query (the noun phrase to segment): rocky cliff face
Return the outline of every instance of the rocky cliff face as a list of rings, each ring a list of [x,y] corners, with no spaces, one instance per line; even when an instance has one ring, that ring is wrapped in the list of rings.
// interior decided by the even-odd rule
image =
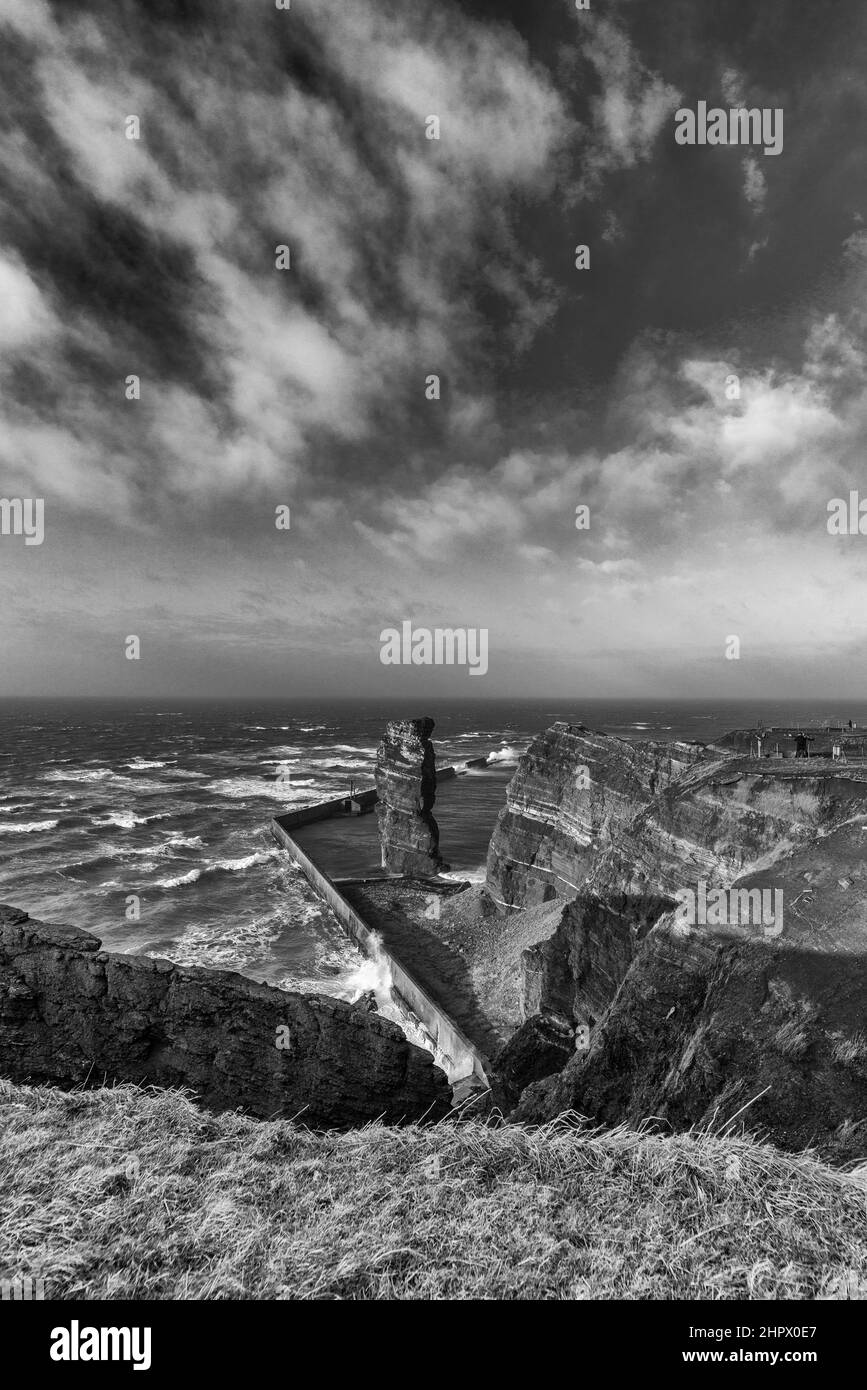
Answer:
[[[377,813],[382,849],[382,867],[391,873],[412,876],[431,876],[448,867],[439,856],[439,828],[431,812],[436,798],[436,771],[434,746],[429,739],[435,723],[430,717],[412,720],[390,722],[378,749],[375,776],[378,795]]]
[[[768,887],[783,894],[784,928],[779,938],[742,926],[684,925],[670,912],[657,923],[634,954],[608,1007],[592,1031],[589,1051],[573,1058],[563,1072],[525,1090],[516,1117],[538,1123],[570,1107],[605,1123],[634,1122],[653,1116],[677,1128],[724,1123],[739,1113],[748,1129],[766,1131],[776,1143],[795,1150],[813,1144],[834,1161],[863,1159],[867,1138],[867,877],[863,864],[867,821],[841,828],[789,854],[772,866],[738,879],[741,888]],[[589,1003],[593,991],[592,972],[575,993]]]
[[[631,819],[613,829],[600,849],[588,878],[591,887],[602,894],[659,892],[670,894],[703,878],[710,884],[726,886],[745,873],[765,867],[860,814],[867,814],[867,768],[853,768],[847,772],[832,764],[759,762],[738,756],[711,761],[690,770],[639,809]]]
[[[863,1150],[866,1137],[858,1126],[867,1114],[867,957],[867,889],[859,871],[867,827],[867,769],[828,764],[758,761],[695,746],[630,745],[559,724],[532,745],[511,786],[489,855],[489,883],[514,910],[568,886],[570,899],[553,934],[523,952],[524,1014],[556,1015],[590,1028],[590,1048],[576,1053],[562,1074],[536,1083],[524,1093],[517,1117],[539,1121],[572,1107],[607,1123],[661,1116],[677,1127],[726,1117],[764,1091],[748,1112],[751,1125],[767,1125],[776,1141],[793,1147],[816,1140],[833,1153]],[[714,888],[783,891],[784,927],[779,937],[745,927],[681,926],[671,911],[676,895],[701,883]]]
[[[349,1127],[382,1117],[389,1122],[441,1116],[449,1110],[450,1093],[445,1076],[428,1053],[409,1044],[397,1025],[328,997],[293,994],[253,982],[233,972],[181,967],[164,960],[102,952],[98,938],[76,928],[38,923],[14,908],[0,906],[0,1073],[16,1081],[68,1084],[117,1080],[193,1088],[204,1105],[214,1110],[241,1108],[261,1118],[298,1116],[308,1126]]]
[[[521,907],[534,905],[560,896],[567,900],[579,893],[600,852],[654,795],[662,791],[692,766],[709,758],[700,745],[639,743],[633,744],[578,726],[558,723],[534,740],[522,758],[507,791],[506,807],[500,814],[489,848],[486,885],[493,899],[503,905]]]

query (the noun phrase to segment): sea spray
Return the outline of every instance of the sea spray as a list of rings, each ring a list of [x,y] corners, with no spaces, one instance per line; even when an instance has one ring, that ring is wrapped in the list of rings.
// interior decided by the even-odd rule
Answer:
[[[355,1002],[365,994],[372,992],[375,997],[379,1011],[384,1013],[394,1007],[392,992],[393,985],[390,961],[383,948],[381,937],[375,932],[370,935],[371,955],[363,958],[347,977],[345,982],[347,991],[350,992],[350,1002]]]
[[[434,1039],[422,1022],[394,989],[390,960],[385,951],[381,937],[377,932],[370,932],[369,947],[372,954],[364,959],[345,979],[347,990],[352,989],[351,1002],[355,1002],[366,993],[374,992],[379,1013],[400,1027],[409,1041],[431,1053],[436,1064],[450,1076],[453,1065],[452,1060],[438,1048]]]

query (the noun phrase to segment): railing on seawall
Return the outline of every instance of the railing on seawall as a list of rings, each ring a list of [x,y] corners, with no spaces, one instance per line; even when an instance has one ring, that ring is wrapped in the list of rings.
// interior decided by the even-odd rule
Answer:
[[[486,1087],[488,1083],[482,1056],[454,1021],[372,931],[360,915],[343,896],[332,879],[314,864],[289,833],[290,814],[273,818],[271,824],[272,834],[299,867],[319,897],[326,903],[349,936],[367,957],[386,961],[390,970],[393,989],[403,1004],[416,1016],[430,1036],[437,1051],[450,1061],[449,1080],[453,1083],[475,1074]]]

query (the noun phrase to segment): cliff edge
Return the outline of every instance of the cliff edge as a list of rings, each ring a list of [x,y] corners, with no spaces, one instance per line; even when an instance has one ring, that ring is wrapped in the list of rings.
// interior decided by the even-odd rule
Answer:
[[[104,1083],[107,1079],[170,1087],[191,1087],[205,1107],[215,1111],[240,1108],[260,1118],[295,1117],[309,1126],[346,1128],[381,1118],[391,1123],[443,1116],[451,1108],[448,1081],[428,1052],[410,1044],[395,1024],[335,999],[291,993],[253,982],[234,972],[177,966],[165,960],[101,951],[99,938],[77,928],[39,923],[15,908],[0,905],[0,1073],[14,1081],[71,1085]]]

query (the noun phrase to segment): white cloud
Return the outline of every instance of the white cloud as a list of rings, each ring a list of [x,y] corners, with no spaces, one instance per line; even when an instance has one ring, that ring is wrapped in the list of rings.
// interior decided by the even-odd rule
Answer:
[[[56,321],[53,313],[25,266],[16,258],[0,253],[0,354],[32,345],[56,330]]]
[[[168,237],[190,254],[198,281],[187,319],[207,348],[214,379],[226,384],[218,403],[196,398],[186,383],[149,379],[139,413],[123,419],[135,438],[126,463],[116,455],[104,405],[90,424],[95,471],[130,469],[129,486],[155,470],[175,496],[306,480],[311,444],[322,435],[360,442],[409,381],[446,366],[456,379],[479,329],[465,286],[474,277],[505,301],[512,343],[524,347],[554,308],[539,268],[523,256],[510,230],[510,200],[535,196],[551,186],[556,154],[571,132],[571,119],[547,72],[532,65],[525,46],[511,30],[477,25],[454,14],[434,27],[408,10],[385,16],[375,3],[324,3],[305,17],[356,104],[351,111],[261,69],[269,60],[255,26],[244,48],[201,45],[177,29],[156,64],[110,10],[57,28],[47,7],[1,1],[0,15],[40,38],[35,67],[42,107],[78,176],[96,197],[133,218],[162,243]],[[59,414],[82,413],[91,396],[72,376],[67,351],[81,323],[57,325],[40,358],[62,397]],[[25,352],[45,326],[35,285],[19,278],[6,342]],[[0,145],[0,154],[46,210],[58,195],[35,171],[37,152],[22,134]],[[455,424],[465,429],[485,419],[486,406],[457,399]],[[274,246],[286,241],[294,266],[284,277],[274,266]],[[424,140],[424,118],[437,111],[443,121],[441,142]],[[141,140],[126,140],[123,121],[134,113],[141,121]],[[378,145],[390,151],[382,168],[367,150]],[[125,341],[107,349],[118,363],[128,358]]]
[[[604,174],[612,169],[629,168],[648,158],[663,127],[680,102],[680,94],[677,89],[647,69],[633,49],[626,33],[608,20],[599,18],[590,31],[585,51],[602,84],[602,92],[592,101],[593,119],[592,137],[585,163],[584,190],[591,192]]]

